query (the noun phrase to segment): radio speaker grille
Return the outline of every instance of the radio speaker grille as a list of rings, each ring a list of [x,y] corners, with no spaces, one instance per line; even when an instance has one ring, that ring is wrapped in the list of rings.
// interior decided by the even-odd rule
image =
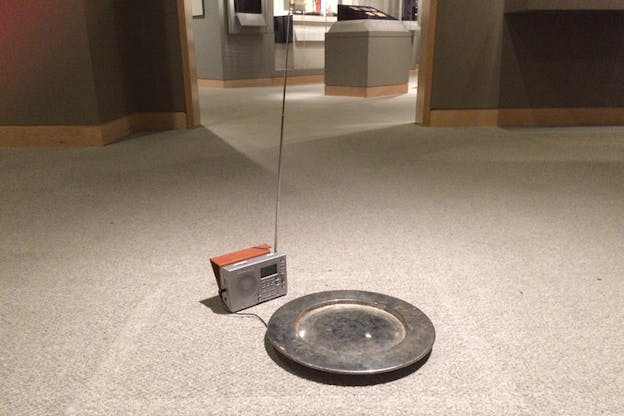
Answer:
[[[245,273],[238,278],[236,285],[239,293],[246,296],[253,295],[257,294],[257,280],[252,273]]]

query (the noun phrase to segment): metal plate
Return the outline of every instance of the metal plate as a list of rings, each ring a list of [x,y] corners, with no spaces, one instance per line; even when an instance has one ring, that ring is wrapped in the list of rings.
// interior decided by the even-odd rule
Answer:
[[[345,290],[314,293],[298,298],[282,306],[274,313],[269,322],[267,336],[272,346],[279,352],[299,364],[322,371],[343,374],[377,374],[396,370],[418,362],[431,351],[435,338],[435,330],[429,318],[415,306],[394,297],[372,292]]]

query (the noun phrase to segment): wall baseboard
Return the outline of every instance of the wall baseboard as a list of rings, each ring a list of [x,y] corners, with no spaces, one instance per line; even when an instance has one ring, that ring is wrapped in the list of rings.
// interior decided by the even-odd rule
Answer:
[[[431,110],[429,114],[429,126],[498,126],[498,109],[468,109],[466,110]]]
[[[74,126],[70,125],[62,126],[54,126],[50,125],[38,126],[12,126],[0,126],[0,146],[5,147],[32,146],[51,146],[55,145],[64,146],[103,146],[101,129],[97,126]]]
[[[271,78],[245,79],[227,80],[198,79],[198,83],[199,87],[214,88],[233,88],[256,87],[283,85],[283,77],[273,77]],[[323,75],[296,75],[288,77],[288,84],[291,85],[311,83],[321,83],[325,80]]]
[[[288,76],[288,85],[294,85],[316,83],[324,83],[324,75],[320,74],[315,75],[304,75]],[[281,77],[272,77],[272,86],[278,86],[283,85],[283,76]]]
[[[366,87],[336,86],[325,85],[325,95],[362,97],[365,98],[382,96],[397,95],[408,93],[408,83],[403,84],[389,85],[384,86]]]
[[[497,126],[512,127],[587,126],[610,125],[624,125],[624,107],[593,107],[589,108],[528,108],[506,109],[477,109],[455,110],[431,110],[428,126]]]
[[[236,88],[253,87],[272,86],[272,78],[259,78],[257,79],[247,79],[225,80],[198,79],[198,83],[199,87],[216,88]]]
[[[0,146],[5,147],[32,146],[103,146],[123,139],[129,135],[137,132],[155,130],[164,130],[185,129],[187,124],[186,113],[180,112],[165,112],[161,113],[134,113],[109,122],[98,125],[60,125],[18,126],[14,125],[8,126],[0,126]]]
[[[586,108],[545,108],[523,109],[499,109],[499,126],[587,126],[610,125],[624,125],[624,107],[590,107]]]

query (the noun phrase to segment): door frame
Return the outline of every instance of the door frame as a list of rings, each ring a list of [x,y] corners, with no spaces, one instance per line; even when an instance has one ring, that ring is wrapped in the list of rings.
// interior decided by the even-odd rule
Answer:
[[[435,38],[437,14],[438,0],[423,0],[421,10],[419,10],[420,34],[420,51],[418,70],[418,79],[416,109],[416,115],[415,119],[416,123],[425,126],[429,126],[431,122],[431,97],[433,66],[435,47]]]
[[[434,55],[435,49],[435,37],[438,0],[423,0],[422,8],[419,12],[419,18],[421,30],[420,41],[420,52],[418,70],[418,80],[415,122],[424,126],[429,126],[431,122],[431,93]],[[187,128],[193,128],[200,125],[200,114],[196,59],[194,42],[193,38],[191,0],[177,0],[180,39],[185,93]]]
[[[192,26],[192,9],[190,0],[177,0],[177,6],[179,31],[182,65],[186,113],[186,124],[189,129],[197,127],[201,124],[200,116],[199,95],[197,77],[197,71],[196,58]]]

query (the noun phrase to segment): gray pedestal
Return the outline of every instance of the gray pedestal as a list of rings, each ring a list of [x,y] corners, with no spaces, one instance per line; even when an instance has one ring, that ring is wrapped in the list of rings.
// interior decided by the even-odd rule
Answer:
[[[407,92],[412,48],[412,35],[400,21],[380,20],[354,20],[336,22],[325,36],[325,95],[341,95],[365,97],[402,94]]]

